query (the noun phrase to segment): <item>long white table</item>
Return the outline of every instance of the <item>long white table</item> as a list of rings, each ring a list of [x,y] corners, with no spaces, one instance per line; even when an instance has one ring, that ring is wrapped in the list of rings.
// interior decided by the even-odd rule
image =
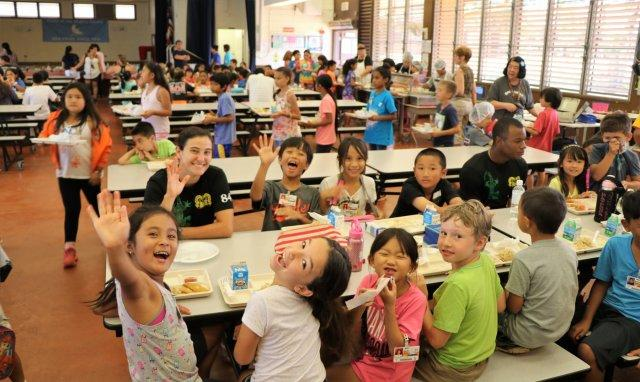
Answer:
[[[208,102],[204,103],[198,103],[176,104],[172,104],[172,112],[176,114],[184,114],[193,113],[201,111],[216,111],[218,103],[216,102]],[[249,110],[247,106],[242,103],[235,102],[236,112],[245,112]],[[119,114],[120,107],[122,106],[116,105],[111,106],[113,112]]]
[[[383,150],[370,151],[367,165],[377,171],[380,175],[380,182],[383,189],[388,180],[397,180],[404,179],[413,175],[413,166],[416,155],[425,148],[416,148],[412,149],[405,149]],[[487,150],[487,148],[478,146],[455,146],[437,148],[444,153],[447,160],[447,171],[448,175],[457,175],[460,171],[466,161],[476,154]],[[532,148],[527,146],[523,157],[530,168],[541,169],[548,167],[555,167],[559,155]]]
[[[490,357],[487,367],[483,374],[479,377],[478,382],[515,381],[524,382],[545,381],[577,374],[585,372],[589,370],[589,365],[554,343],[553,343],[540,348],[535,349],[528,353],[519,355],[511,355],[497,351]]]
[[[254,114],[260,117],[271,117],[271,110],[264,110],[272,105],[271,103],[259,102],[251,102],[247,101],[242,103],[247,106]],[[366,104],[355,100],[347,100],[339,99],[337,102],[337,107],[339,111],[362,109],[360,108],[366,107]],[[320,100],[297,100],[298,107],[302,110],[317,110],[320,106]]]
[[[241,312],[244,308],[231,308],[224,301],[217,283],[221,277],[225,277],[230,265],[244,260],[247,264],[250,275],[272,273],[269,267],[269,260],[274,252],[273,248],[280,231],[269,231],[265,232],[253,231],[245,231],[241,232],[235,232],[231,238],[206,240],[208,242],[214,243],[220,250],[220,254],[211,260],[194,264],[173,263],[170,270],[206,269],[213,285],[213,293],[208,297],[181,300],[180,303],[191,309],[191,315],[187,319],[203,318],[220,319],[225,315],[234,312]],[[373,271],[365,264],[360,272],[352,272],[348,286],[343,296],[351,296],[355,294],[362,279]],[[364,233],[363,258],[367,257],[374,239],[370,233]],[[426,277],[427,284],[441,283],[446,277],[445,273]],[[104,319],[105,326],[110,329],[118,329],[120,324],[118,318]],[[497,231],[492,231],[491,240],[500,240],[506,237]],[[109,279],[111,275],[107,264],[105,279]],[[500,273],[508,271],[508,267],[501,267],[497,269]]]
[[[146,164],[126,165],[108,165],[107,180],[107,189],[111,191],[120,191],[125,197],[141,196],[146,188],[147,181],[155,172],[148,169]],[[222,169],[226,175],[231,190],[249,190],[260,165],[260,160],[258,156],[221,158],[211,160],[211,164]],[[311,164],[301,177],[304,184],[317,185],[325,178],[339,173],[337,160],[337,152],[315,154]],[[276,159],[270,166],[266,176],[266,180],[282,180],[282,171],[279,163]],[[366,173],[372,175],[374,171],[367,168]]]
[[[131,92],[126,93],[109,93],[109,100],[112,102],[121,102],[125,100],[136,101],[140,101],[141,93]],[[293,92],[297,97],[306,98],[320,98],[320,93],[316,91],[307,89],[294,89]],[[190,93],[184,96],[188,98],[194,98],[217,99],[218,95],[212,92],[201,92],[197,93]],[[239,100],[242,99],[247,99],[249,95],[247,91],[243,90],[242,92],[233,92],[229,93],[233,99]]]
[[[40,107],[40,105],[23,105],[0,105],[0,117],[12,116],[12,117],[33,115]]]

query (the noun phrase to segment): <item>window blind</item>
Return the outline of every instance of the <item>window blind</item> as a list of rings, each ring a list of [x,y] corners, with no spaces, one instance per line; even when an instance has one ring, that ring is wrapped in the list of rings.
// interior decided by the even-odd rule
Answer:
[[[634,61],[640,18],[640,2],[636,1],[608,0],[596,0],[593,5],[591,29],[589,44],[589,51],[585,73],[585,91],[587,95],[627,98],[632,86],[632,71],[628,68]]]
[[[432,58],[432,63],[440,59],[444,60],[447,65],[447,71],[453,73],[453,52],[456,35],[456,16],[457,0],[436,0],[434,10],[434,24],[433,35]]]
[[[545,36],[547,25],[548,1],[530,0],[516,0],[514,10],[514,23],[512,37],[512,56],[519,56],[524,57],[527,71],[526,79],[533,88],[539,88],[541,83],[544,54]]]
[[[483,41],[481,43],[479,80],[485,82],[492,82],[503,75],[502,71],[509,57],[509,49],[511,34],[512,4],[512,0],[489,0],[485,2],[484,13]]]
[[[472,50],[472,56],[468,64],[472,69],[476,77],[479,73],[480,41],[483,4],[483,0],[463,0],[461,6],[462,10],[458,12],[458,33],[457,31],[458,40],[455,46],[462,45],[466,45]]]

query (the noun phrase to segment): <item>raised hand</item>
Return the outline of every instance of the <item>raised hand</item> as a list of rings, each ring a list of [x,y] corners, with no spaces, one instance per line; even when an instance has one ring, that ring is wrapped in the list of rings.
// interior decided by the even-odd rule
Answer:
[[[167,188],[166,193],[172,197],[176,197],[180,195],[190,178],[190,175],[187,175],[180,179],[178,159],[174,158],[173,160],[167,163],[166,172],[167,170]]]
[[[91,205],[86,209],[92,221],[94,227],[104,247],[109,248],[115,248],[126,245],[128,241],[130,226],[126,206],[121,206],[120,192],[111,193],[105,189],[98,196],[98,201],[99,217]]]
[[[259,137],[259,145],[253,144],[253,147],[257,152],[260,158],[262,164],[266,165],[270,165],[278,156],[279,150],[280,148],[278,147],[274,149],[273,146],[273,137],[268,138],[265,134]]]

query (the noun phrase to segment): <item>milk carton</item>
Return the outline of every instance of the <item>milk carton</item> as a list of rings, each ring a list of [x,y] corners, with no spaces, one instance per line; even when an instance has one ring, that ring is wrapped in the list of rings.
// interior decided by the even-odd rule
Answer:
[[[232,290],[244,290],[248,289],[249,285],[248,266],[247,268],[246,262],[239,262],[231,265],[229,272],[229,282]]]

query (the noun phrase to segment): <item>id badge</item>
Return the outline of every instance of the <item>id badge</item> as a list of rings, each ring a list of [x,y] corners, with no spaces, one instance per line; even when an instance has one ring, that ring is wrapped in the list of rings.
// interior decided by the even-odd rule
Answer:
[[[287,194],[281,193],[279,197],[279,205],[282,206],[288,206],[295,207],[296,205],[297,200],[297,196],[293,194]]]
[[[394,350],[393,363],[409,362],[415,362],[419,359],[419,354],[420,346],[405,346],[401,347],[395,347]]]
[[[632,290],[636,292],[640,292],[640,277],[628,276],[627,277],[626,286],[625,284],[626,289]]]

